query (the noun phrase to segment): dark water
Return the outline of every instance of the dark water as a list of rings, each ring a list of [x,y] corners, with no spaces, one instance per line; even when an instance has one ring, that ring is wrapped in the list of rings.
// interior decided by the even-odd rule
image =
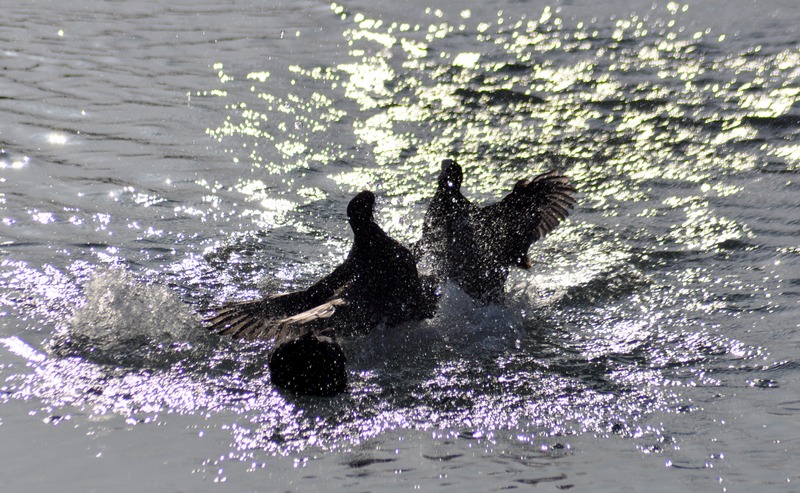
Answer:
[[[572,489],[587,491],[798,491],[800,454],[800,295],[800,83],[799,13],[792,2],[457,2],[437,7],[418,3],[245,3],[229,5],[140,2],[6,5],[0,25],[0,323],[0,464],[14,491],[158,490],[305,491]],[[570,175],[581,195],[570,220],[530,251],[535,267],[509,279],[507,306],[476,307],[455,287],[448,287],[436,318],[346,341],[351,389],[332,400],[292,396],[273,389],[265,367],[268,343],[241,344],[204,335],[197,312],[215,303],[305,287],[339,263],[351,244],[343,210],[354,193],[368,187],[379,195],[379,224],[407,243],[417,238],[441,158],[456,157],[465,169],[465,193],[476,202],[498,200],[517,180],[551,168]]]

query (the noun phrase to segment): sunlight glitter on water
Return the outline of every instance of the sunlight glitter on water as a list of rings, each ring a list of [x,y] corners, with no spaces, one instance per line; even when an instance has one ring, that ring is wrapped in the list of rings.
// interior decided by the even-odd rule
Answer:
[[[235,458],[318,450],[347,450],[391,430],[428,430],[453,439],[491,442],[506,433],[523,442],[588,433],[643,439],[642,450],[656,451],[673,441],[658,419],[665,414],[691,413],[698,409],[687,389],[721,387],[760,366],[770,366],[768,351],[724,334],[722,329],[744,311],[774,310],[763,298],[778,283],[775,273],[766,286],[696,265],[711,258],[748,252],[755,237],[747,218],[721,210],[720,198],[744,194],[737,175],[761,167],[754,145],[795,171],[800,161],[796,146],[762,136],[791,132],[769,122],[791,112],[799,94],[792,85],[800,63],[791,49],[767,55],[756,49],[725,54],[728,39],[701,27],[684,31],[677,3],[647,16],[570,22],[549,6],[529,18],[462,12],[453,19],[433,8],[419,25],[377,20],[335,4],[331,8],[347,52],[329,65],[287,61],[213,64],[209,84],[188,94],[221,103],[219,123],[206,132],[231,163],[215,178],[191,171],[201,197],[178,202],[166,191],[112,182],[110,193],[120,210],[71,211],[70,228],[108,233],[89,259],[122,264],[131,251],[147,251],[146,270],[182,296],[130,274],[89,274],[4,263],[6,288],[51,301],[38,309],[60,329],[47,355],[17,339],[3,339],[8,349],[31,364],[33,374],[15,373],[7,384],[19,398],[44,400],[39,413],[71,405],[92,416],[119,413],[134,427],[168,413],[218,417],[234,440]],[[280,393],[271,386],[265,367],[269,343],[240,344],[201,338],[196,316],[180,304],[189,298],[199,309],[217,302],[304,287],[342,260],[350,245],[343,200],[365,187],[379,191],[379,223],[400,240],[416,239],[441,158],[455,156],[465,166],[464,194],[478,203],[496,200],[517,180],[552,167],[565,171],[580,189],[579,208],[569,221],[532,250],[536,269],[511,278],[509,307],[476,308],[464,294],[447,288],[438,318],[398,334],[383,330],[349,344],[351,392],[325,402]],[[63,213],[37,209],[31,216],[37,227],[54,227]],[[134,244],[111,245],[120,227],[136,229]],[[22,169],[29,161],[4,155],[0,167]],[[160,221],[135,216],[146,208],[159,210]],[[751,385],[774,386],[772,379],[752,377]],[[19,309],[15,299],[3,298],[4,309]],[[165,275],[153,258],[168,258]]]
[[[531,158],[543,158],[547,166],[566,166],[582,193],[581,202],[612,217],[623,203],[652,203],[662,179],[695,184],[695,196],[660,197],[661,205],[642,210],[641,217],[665,218],[683,214],[683,219],[656,235],[644,230],[637,233],[656,255],[659,244],[682,251],[713,250],[729,241],[752,238],[748,225],[720,216],[703,196],[710,191],[709,180],[720,196],[740,193],[740,187],[718,181],[728,173],[753,168],[753,159],[747,152],[728,149],[731,144],[755,140],[759,130],[741,119],[772,109],[772,118],[787,111],[792,92],[769,92],[784,104],[744,93],[751,87],[739,83],[743,71],[761,72],[764,66],[739,64],[729,59],[709,60],[695,54],[705,49],[709,32],[682,33],[673,20],[623,19],[608,33],[582,23],[573,31],[548,7],[537,22],[500,17],[492,22],[476,21],[475,51],[448,52],[447,39],[456,29],[441,20],[420,28],[379,23],[360,14],[348,15],[336,4],[332,9],[350,26],[342,31],[351,49],[352,62],[333,67],[292,68],[313,87],[325,86],[345,97],[344,103],[327,97],[325,111],[335,108],[336,118],[327,120],[334,127],[345,117],[353,119],[353,147],[367,146],[377,166],[360,166],[329,175],[340,188],[351,191],[381,183],[392,183],[391,195],[424,198],[423,185],[437,169],[436,158],[456,154],[465,167],[467,192],[483,198],[494,197],[521,175],[519,168]],[[694,346],[733,347],[741,343],[701,336],[661,333],[657,328],[676,315],[657,311],[639,320],[607,308],[602,322],[576,345],[589,361],[600,358],[649,358],[653,367],[635,371],[622,367],[610,370],[621,385],[646,385],[654,408],[666,409],[671,398],[656,391],[664,382],[680,382],[663,371],[674,361],[702,361]],[[596,237],[581,253],[559,261],[550,254],[546,262],[558,271],[568,265],[581,266],[572,273],[561,272],[535,287],[550,293],[548,303],[595,302],[652,282],[627,265],[632,259],[629,239]],[[433,400],[430,409],[447,409],[451,398],[474,410],[498,405],[457,386],[474,378],[468,369],[439,367],[419,397]],[[600,429],[608,417],[596,420],[568,406],[552,406],[559,418],[541,426],[561,431],[573,419],[585,429]],[[548,240],[563,248],[584,242],[592,230],[568,224]],[[392,201],[393,213],[382,221],[393,234],[409,228],[396,220],[408,210],[418,216],[415,201]],[[693,83],[711,67],[730,71],[732,79],[702,87]],[[728,98],[739,103],[708,115],[697,108],[712,98]],[[531,395],[532,390],[514,387],[520,374],[500,377],[507,395]],[[712,312],[723,306],[701,293],[697,304],[683,305],[691,310]],[[484,427],[518,421],[510,415],[476,414]],[[619,284],[598,288],[618,268],[630,269],[630,280],[614,278]],[[346,151],[329,153],[320,165],[349,159]],[[626,79],[645,70],[653,79],[630,86]],[[614,416],[616,412],[590,398],[583,405]],[[720,133],[698,135],[696,125],[719,125]],[[644,313],[663,302],[657,298],[636,302]],[[590,162],[604,162],[606,173],[601,182]],[[297,159],[291,148],[277,146],[276,151],[286,159]],[[535,63],[537,53],[545,53],[561,58]],[[646,45],[631,49],[627,41],[649,39]],[[426,57],[433,46],[441,54],[436,62]],[[540,415],[538,407],[520,412],[525,416]],[[754,352],[730,349],[739,359]],[[551,384],[556,389],[574,386],[575,382]],[[558,396],[548,395],[541,402],[558,402]],[[528,379],[547,379],[546,374],[530,374]],[[506,397],[505,408],[521,405]],[[654,350],[675,340],[679,346]],[[458,425],[456,420],[439,422],[439,426]],[[581,53],[594,50],[595,56],[587,60]],[[625,411],[618,410],[620,422],[626,421]],[[720,382],[706,378],[703,384],[716,385]],[[669,299],[683,299],[690,290]],[[549,153],[562,156],[554,163]],[[484,163],[490,154],[493,168]]]
[[[703,89],[688,82],[703,74],[708,63],[697,62],[692,54],[704,42],[704,35],[681,34],[662,26],[658,34],[664,39],[653,52],[662,56],[646,56],[648,45],[637,53],[613,43],[608,46],[596,30],[589,34],[581,26],[574,32],[566,32],[562,21],[547,8],[539,21],[513,22],[498,18],[498,34],[491,35],[492,23],[478,26],[477,46],[489,46],[493,55],[485,60],[474,52],[448,53],[445,46],[437,46],[448,66],[393,47],[413,42],[442,44],[452,32],[447,23],[431,24],[429,29],[400,29],[400,36],[394,36],[396,27],[355,14],[352,18],[353,26],[342,31],[351,48],[353,63],[330,68],[298,68],[293,70],[311,83],[330,84],[329,91],[344,87],[343,96],[357,105],[352,109],[326,98],[327,108],[337,107],[333,124],[347,114],[354,119],[356,145],[369,147],[379,168],[366,168],[367,176],[350,173],[332,175],[336,182],[353,190],[375,182],[396,181],[403,175],[410,186],[397,192],[413,194],[425,178],[418,174],[410,180],[406,166],[398,173],[377,170],[390,165],[393,171],[404,159],[429,173],[436,157],[456,152],[467,166],[484,161],[480,157],[490,149],[495,160],[513,156],[512,162],[545,154],[550,136],[562,139],[566,128],[568,134],[596,129],[596,120],[624,135],[636,130],[641,145],[631,149],[617,148],[609,163],[642,183],[665,174],[660,164],[669,160],[676,163],[675,171],[681,179],[712,177],[722,168],[742,165],[699,154],[688,147],[692,170],[679,164],[687,158],[676,154],[678,147],[691,146],[696,134],[689,127],[664,129],[663,112],[675,119],[709,97],[721,97],[719,83]],[[519,58],[531,50],[572,52],[559,44],[547,45],[545,40],[596,39],[604,43],[593,62],[580,60],[573,66],[554,67],[552,61],[534,63],[524,71],[510,64],[531,63]],[[742,92],[750,87],[737,84],[743,67],[728,60],[714,60],[711,64],[736,71],[737,78],[726,85],[740,101],[737,108],[759,118],[766,107],[773,110],[772,118],[786,112],[797,94],[788,89],[774,89],[767,100]],[[741,124],[742,114],[722,117],[733,123],[710,143],[717,146],[756,138],[756,128]],[[664,84],[650,83],[635,89],[636,99],[628,100],[628,89],[622,82],[628,73],[654,69]],[[615,41],[627,40],[627,29],[637,29],[630,35],[634,39],[648,36],[639,18],[619,21]],[[558,151],[572,153],[577,162],[600,158],[606,152],[587,143]],[[510,179],[500,169],[479,177],[480,193],[489,193]],[[586,102],[632,108],[618,121],[603,106],[587,107]],[[290,162],[297,151],[283,143],[275,150]],[[346,154],[328,149],[321,164],[346,158]],[[515,152],[504,151],[505,136],[510,130],[515,136]],[[622,186],[594,191],[625,199]],[[528,114],[541,125],[519,125],[514,116]],[[793,67],[790,57],[784,52],[777,57],[782,68]],[[537,142],[535,155],[519,149],[525,142]],[[481,90],[465,89],[478,76],[483,80]],[[336,3],[331,7],[346,22],[351,19]],[[520,30],[543,38],[534,42],[519,34]],[[678,90],[678,104],[663,99]],[[743,69],[762,72],[763,66],[750,65]],[[246,125],[241,134],[246,135],[258,125]],[[753,165],[746,156],[740,157],[743,166]],[[300,101],[289,98],[289,107],[296,107]],[[518,60],[503,61],[504,52]],[[719,121],[718,115],[709,115],[709,123]],[[355,110],[374,114],[361,118]],[[455,141],[462,144],[455,150],[450,143]],[[469,114],[458,108],[466,104]],[[597,74],[605,66],[610,72]],[[659,18],[651,23],[661,27]]]
[[[313,446],[325,449],[348,447],[392,429],[418,428],[461,429],[484,436],[513,427],[535,437],[607,430],[612,426],[627,428],[632,413],[640,413],[643,403],[664,398],[640,391],[612,398],[596,388],[593,364],[567,357],[562,364],[557,347],[553,356],[543,355],[533,359],[524,352],[509,356],[502,356],[511,341],[488,344],[489,339],[500,336],[497,316],[509,317],[501,312],[474,311],[474,320],[459,318],[465,300],[455,297],[452,305],[444,307],[441,321],[415,331],[420,335],[432,329],[457,334],[475,331],[465,342],[450,341],[444,351],[453,355],[439,363],[431,360],[424,347],[411,348],[416,357],[390,356],[409,335],[377,332],[372,342],[362,341],[375,349],[354,359],[357,366],[374,367],[375,358],[389,357],[383,370],[352,373],[352,392],[329,403],[283,396],[272,390],[266,377],[264,345],[209,344],[192,331],[193,324],[176,317],[176,297],[160,287],[141,284],[125,272],[95,273],[86,291],[87,301],[53,341],[52,353],[61,358],[47,358],[30,351],[22,341],[11,348],[33,364],[34,374],[11,378],[17,397],[45,399],[52,407],[77,406],[96,416],[113,413],[134,417],[133,426],[140,420],[156,420],[159,413],[194,413],[225,409],[243,417],[232,430],[242,453],[255,448],[283,454]],[[508,327],[511,337],[528,337],[517,331],[513,316]],[[476,343],[484,354],[475,366]],[[441,336],[429,332],[424,338],[434,341]],[[384,345],[389,353],[374,350]]]

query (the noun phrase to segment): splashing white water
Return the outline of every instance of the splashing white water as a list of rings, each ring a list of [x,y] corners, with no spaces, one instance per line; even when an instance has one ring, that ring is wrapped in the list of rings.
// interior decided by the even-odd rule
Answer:
[[[200,323],[198,315],[173,292],[164,286],[142,282],[122,267],[97,271],[85,287],[85,303],[76,309],[71,318],[54,336],[51,347],[54,352],[63,356],[78,355],[104,362],[137,366],[142,363],[168,362],[191,350],[191,346],[205,339],[205,334],[199,327]]]
[[[149,339],[173,341],[189,341],[195,339],[199,332],[197,328],[199,322],[196,314],[173,292],[164,286],[143,283],[135,279],[131,273],[121,268],[114,268],[96,273],[86,287],[86,303],[76,310],[69,324],[71,332],[93,339],[127,339],[143,336]]]

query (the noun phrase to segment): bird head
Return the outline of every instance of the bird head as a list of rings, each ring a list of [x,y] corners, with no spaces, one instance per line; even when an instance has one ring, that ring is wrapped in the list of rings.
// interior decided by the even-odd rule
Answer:
[[[375,195],[370,191],[365,190],[356,195],[349,203],[347,209],[347,215],[351,226],[354,230],[359,229],[364,229],[372,222],[375,199]]]
[[[460,191],[463,175],[461,167],[453,159],[444,159],[441,164],[442,168],[437,181],[440,189],[447,189],[455,191]]]

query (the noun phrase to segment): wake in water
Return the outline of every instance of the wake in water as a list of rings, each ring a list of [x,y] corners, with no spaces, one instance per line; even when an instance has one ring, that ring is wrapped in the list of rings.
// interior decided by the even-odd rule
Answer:
[[[139,419],[144,414],[163,411],[189,413],[212,409],[234,412],[253,424],[249,431],[236,434],[237,446],[242,449],[262,448],[279,454],[299,450],[312,445],[331,449],[356,443],[393,428],[455,429],[478,435],[514,428],[532,438],[582,432],[641,434],[641,419],[652,411],[681,409],[680,399],[657,383],[673,366],[692,360],[702,367],[714,353],[726,353],[726,341],[705,340],[705,349],[695,350],[697,336],[662,333],[652,321],[594,319],[589,313],[652,289],[627,252],[600,254],[600,242],[619,243],[604,234],[578,249],[569,229],[565,238],[558,238],[550,261],[534,275],[516,270],[509,281],[506,305],[480,303],[451,281],[443,284],[436,316],[421,322],[408,322],[392,328],[381,324],[368,334],[341,340],[348,362],[349,391],[333,399],[318,400],[277,392],[266,369],[272,345],[267,341],[239,342],[208,336],[195,313],[174,290],[141,280],[122,267],[96,271],[85,284],[79,305],[55,334],[50,345],[54,359],[33,353],[29,360],[36,363],[36,377],[28,381],[30,391],[48,401],[85,407],[92,413],[118,412]],[[220,289],[225,281],[211,281],[204,289]],[[647,433],[654,442],[661,441],[657,427]]]

